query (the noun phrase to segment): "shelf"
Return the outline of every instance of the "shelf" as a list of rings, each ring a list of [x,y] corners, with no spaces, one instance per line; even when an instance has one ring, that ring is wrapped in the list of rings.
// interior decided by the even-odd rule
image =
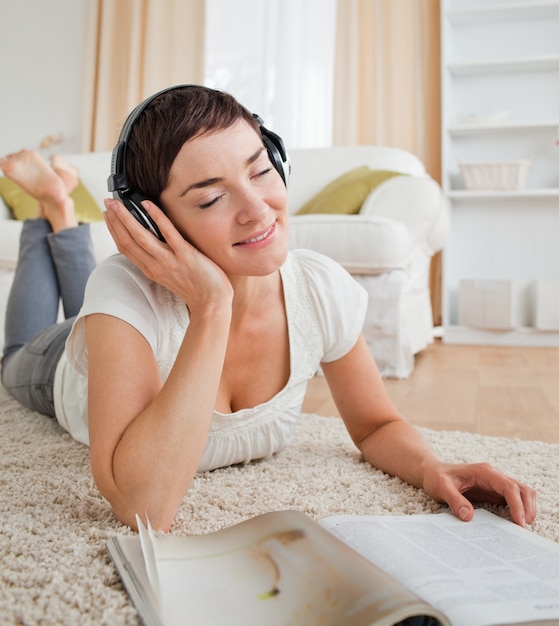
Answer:
[[[473,7],[450,9],[445,14],[448,20],[455,25],[466,25],[470,23],[476,23],[483,21],[487,22],[492,20],[497,21],[520,19],[524,20],[532,18],[543,18],[559,15],[559,0],[540,0],[538,1],[513,3],[498,5],[487,5],[479,7]]]
[[[514,346],[533,347],[559,347],[559,331],[544,331],[529,327],[524,327],[511,330],[493,330],[455,325],[449,325],[443,327],[442,336],[443,342],[468,345]]]
[[[446,66],[450,74],[454,76],[463,76],[481,74],[488,74],[502,72],[528,72],[542,70],[559,70],[559,55],[547,55],[536,57],[522,57],[506,59],[497,59],[489,61],[481,61],[461,63],[453,63]]]
[[[452,190],[447,192],[447,197],[454,200],[500,199],[519,199],[542,198],[559,198],[559,188],[542,188],[540,189],[530,189],[503,191],[479,190],[480,191],[464,190]]]
[[[485,124],[449,125],[447,128],[448,133],[454,136],[467,135],[471,135],[489,133],[528,132],[541,130],[542,131],[559,131],[559,119],[557,120],[526,122],[515,122],[496,124]]]
[[[559,0],[441,0],[442,45],[441,49],[442,169],[443,192],[449,209],[451,226],[443,257],[443,341],[451,343],[498,345],[559,346],[559,330],[548,331],[529,326],[537,319],[534,300],[529,292],[534,282],[540,280],[559,281],[559,247],[556,242],[559,229],[559,146],[559,134]],[[460,282],[467,279],[520,281],[522,294],[515,301],[515,313],[523,327],[506,330],[460,326]],[[535,161],[526,186],[511,190],[466,189],[459,163],[497,163],[521,158]]]

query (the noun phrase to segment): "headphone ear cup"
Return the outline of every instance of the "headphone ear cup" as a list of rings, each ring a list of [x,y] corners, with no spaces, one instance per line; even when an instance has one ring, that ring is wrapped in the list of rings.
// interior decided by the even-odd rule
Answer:
[[[277,144],[269,135],[270,131],[263,129],[262,135],[263,141],[268,153],[271,163],[278,172],[284,183],[287,187],[290,171],[290,163],[282,141],[280,148]],[[281,140],[276,134],[277,139]]]
[[[257,123],[260,129],[263,142],[267,150],[271,163],[278,172],[287,188],[291,168],[290,161],[283,141],[280,136],[265,127],[262,118],[257,114],[253,112],[253,116]]]
[[[129,190],[127,191],[120,191],[116,192],[125,206],[136,219],[140,223],[162,241],[165,242],[165,240],[156,224],[141,205],[142,202],[147,199],[139,193],[133,190]]]

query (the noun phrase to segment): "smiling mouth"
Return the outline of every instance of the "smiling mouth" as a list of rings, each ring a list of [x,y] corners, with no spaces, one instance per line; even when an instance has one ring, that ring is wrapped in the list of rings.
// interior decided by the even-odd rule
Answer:
[[[272,233],[276,226],[275,221],[267,230],[260,234],[256,236],[246,240],[239,242],[233,245],[241,245],[255,243],[261,241],[265,239]]]

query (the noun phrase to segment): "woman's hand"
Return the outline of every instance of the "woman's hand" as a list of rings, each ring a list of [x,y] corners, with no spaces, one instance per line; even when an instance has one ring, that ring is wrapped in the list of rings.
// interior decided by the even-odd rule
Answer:
[[[224,272],[212,261],[187,241],[182,236],[167,217],[156,205],[149,201],[145,201],[141,204],[157,225],[165,239],[165,244],[142,226],[119,201],[112,199],[105,199],[105,221],[119,251],[143,272],[145,276],[168,289],[184,300],[191,313],[204,310],[209,303],[230,303],[233,295],[232,286]]]
[[[514,522],[523,526],[534,521],[536,510],[536,494],[534,490],[505,475],[487,463],[471,464],[453,464],[441,462],[435,455],[419,430],[403,419],[390,398],[362,335],[352,350],[337,361],[321,364],[336,404],[353,440],[367,461],[372,465],[417,487],[424,489],[426,493],[439,502],[445,502],[459,519],[470,520],[474,514],[472,502],[488,502],[508,505]]]
[[[513,521],[522,526],[529,524],[534,520],[536,513],[536,494],[535,490],[507,476],[488,463],[466,464],[455,464],[436,462],[424,472],[423,490],[437,501],[447,503],[454,514],[463,521],[469,521],[473,516],[474,510],[471,502],[485,502],[508,505]]]

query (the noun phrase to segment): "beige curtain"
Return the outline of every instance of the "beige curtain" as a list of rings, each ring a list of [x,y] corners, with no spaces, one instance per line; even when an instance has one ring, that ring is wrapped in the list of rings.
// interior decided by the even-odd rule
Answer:
[[[441,158],[440,23],[440,0],[338,0],[338,31],[337,36],[334,111],[334,143],[339,145],[348,144],[372,144],[398,147],[416,154],[423,162],[430,175],[437,181],[441,181]],[[435,323],[441,323],[441,254],[434,256],[431,266],[431,296]]]
[[[168,86],[181,83],[202,83],[204,79],[204,0],[89,0],[85,53],[82,151],[109,150],[114,146],[124,119],[133,107],[150,94]]]

